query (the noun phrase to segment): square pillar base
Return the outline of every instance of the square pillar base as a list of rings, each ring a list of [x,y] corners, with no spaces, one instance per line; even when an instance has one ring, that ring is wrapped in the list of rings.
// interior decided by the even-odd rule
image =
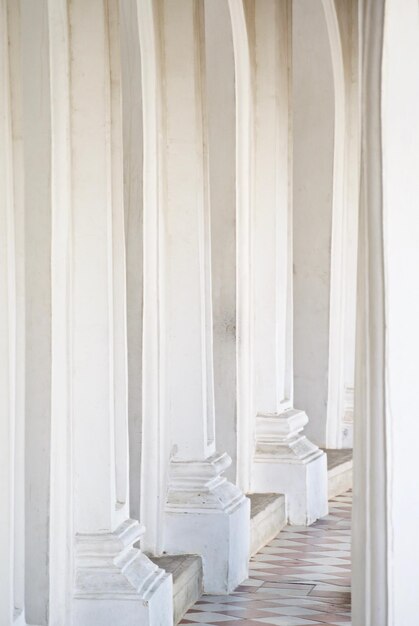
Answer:
[[[318,519],[327,515],[328,511],[327,486],[327,470],[326,455],[323,451],[320,455],[306,463],[274,462],[255,462],[253,466],[252,479],[252,490],[256,493],[281,493],[286,495],[288,522],[293,525],[309,525]]]
[[[203,563],[203,584],[205,593],[227,594],[234,590],[248,575],[250,531],[250,502],[236,486],[226,480],[221,474],[232,461],[227,454],[213,456],[203,461],[182,461],[172,460],[170,485],[165,514],[165,550],[168,554],[191,553],[201,555]]]
[[[173,622],[171,603],[172,588],[169,575],[161,583],[148,600],[137,599],[133,600],[115,598],[85,599],[80,598],[74,601],[74,623],[78,626],[92,626],[96,624],[102,626],[170,626]]]
[[[293,409],[289,409],[282,414],[257,415],[256,432],[256,449],[252,467],[251,488],[254,493],[283,493],[286,497],[288,522],[294,525],[308,525],[328,514],[328,482],[326,454],[304,436],[302,431],[308,419],[304,412]]]
[[[79,626],[91,626],[96,623],[102,626],[136,626],[140,624],[146,626],[166,626],[172,623],[173,615],[173,594],[172,577],[152,562],[139,550],[132,547],[142,536],[142,530],[137,521],[127,520],[112,533],[76,535],[76,587],[73,599],[73,622]]]

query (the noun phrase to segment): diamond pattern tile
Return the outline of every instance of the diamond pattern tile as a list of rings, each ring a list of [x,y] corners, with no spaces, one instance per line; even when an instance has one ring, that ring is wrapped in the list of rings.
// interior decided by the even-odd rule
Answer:
[[[186,614],[181,624],[198,624],[202,626],[267,626],[351,626],[351,597],[350,534],[352,495],[350,491],[331,500],[329,504],[329,515],[308,527],[289,526],[251,559],[249,578],[233,594],[222,596],[204,595]]]

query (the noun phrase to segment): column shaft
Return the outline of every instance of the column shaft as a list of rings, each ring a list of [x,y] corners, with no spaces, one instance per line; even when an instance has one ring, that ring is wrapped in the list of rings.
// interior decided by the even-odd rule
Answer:
[[[159,531],[145,537],[145,543],[155,552],[196,552],[203,555],[205,589],[209,591],[224,591],[232,589],[246,576],[248,553],[248,502],[240,491],[221,475],[231,461],[227,455],[215,453],[209,202],[205,97],[204,16],[202,0],[189,0],[179,3],[168,0],[137,2],[142,58],[144,127],[145,136],[144,155],[144,286],[143,414],[144,418],[142,509],[146,526],[158,519]]]
[[[0,289],[2,306],[0,308],[0,350],[1,354],[0,379],[0,429],[1,453],[2,465],[0,475],[0,490],[5,509],[0,520],[1,554],[0,575],[0,614],[6,626],[13,624],[14,610],[14,559],[15,451],[16,385],[16,295],[14,221],[12,122],[11,117],[7,3],[2,0],[0,7],[0,40],[1,44],[0,67],[0,183],[1,194],[0,205]]]
[[[251,56],[254,70],[255,115],[254,216],[254,319],[255,387],[254,400],[258,413],[279,413],[292,404],[292,338],[291,334],[292,294],[290,287],[292,278],[292,243],[290,239],[292,218],[291,189],[292,154],[290,136],[290,37],[291,5],[285,1],[267,0],[261,4],[253,3]]]
[[[254,348],[253,343],[253,277],[252,266],[253,256],[252,233],[253,228],[252,213],[253,205],[252,201],[254,157],[253,144],[253,125],[254,111],[252,91],[252,72],[250,56],[249,36],[243,0],[229,0],[229,8],[231,20],[234,51],[235,78],[236,128],[236,299],[237,402],[237,483],[247,493],[250,489],[251,471],[253,447],[253,420],[254,416],[253,397],[254,390],[253,373]]]
[[[287,495],[289,521],[299,524],[310,523],[327,512],[326,456],[301,433],[308,420],[304,412],[293,409],[292,318],[292,168],[290,96],[291,36],[291,3],[286,0],[278,2],[268,0],[262,3],[254,1],[241,4],[242,18],[237,18],[240,11],[236,2],[230,2],[236,58],[237,150],[242,148],[238,138],[249,137],[244,151],[250,183],[244,179],[243,161],[237,160],[237,224],[238,252],[237,256],[238,386],[238,431],[242,434],[238,442],[239,478],[243,487],[251,492],[279,492]],[[249,115],[244,116],[242,98],[247,99]],[[239,70],[248,64],[247,72]]]
[[[419,509],[417,493],[419,423],[414,408],[417,401],[417,356],[419,349],[419,290],[417,281],[419,224],[417,205],[418,194],[419,126],[417,111],[419,104],[419,78],[415,68],[419,62],[419,6],[414,0],[407,0],[400,11],[400,4],[393,0],[380,3],[366,0],[361,3],[362,67],[361,101],[362,109],[362,137],[357,359],[354,464],[353,559],[353,622],[355,626],[375,626],[379,624],[408,624],[419,609],[419,598],[414,585],[419,575],[419,546],[415,538]]]
[[[0,620],[6,626],[25,625],[24,596],[24,435],[24,331],[23,214],[23,183],[21,125],[20,13],[18,4],[3,0],[0,5],[0,191],[0,314],[0,442],[1,450],[0,491],[3,503],[3,509],[0,521]]]
[[[163,296],[165,304],[166,345],[167,421],[171,429],[171,444],[176,446],[176,457],[186,460],[205,459],[215,451],[214,426],[212,331],[209,209],[206,133],[204,43],[203,5],[201,1],[177,3],[168,1],[162,3],[162,60],[165,80],[162,92],[165,109],[165,135],[167,152],[164,165],[167,200],[164,207],[164,269]]]
[[[72,568],[73,551],[72,452],[70,330],[71,301],[70,297],[71,237],[71,155],[70,132],[70,74],[67,0],[49,0],[48,5],[50,88],[52,158],[51,163],[51,359],[51,448],[49,534],[49,626],[68,626],[71,622]]]
[[[111,45],[106,1],[95,0],[87,5],[76,0],[70,4],[71,36],[72,165],[73,169],[73,308],[74,320],[73,343],[74,372],[73,383],[73,408],[75,419],[75,486],[76,498],[75,521],[77,532],[113,531],[126,515],[124,500],[119,507],[116,491],[115,401],[114,304],[113,300],[114,270],[113,237],[115,216],[124,209],[119,198],[114,198],[114,144],[113,139],[110,64]],[[96,454],[92,458],[93,446]]]
[[[133,546],[144,533],[138,522],[129,518],[127,390],[126,373],[125,248],[123,223],[122,136],[118,1],[114,0],[94,0],[87,5],[81,1],[49,3],[51,93],[52,175],[52,323],[53,345],[52,380],[52,471],[50,541],[51,574],[60,578],[50,582],[50,596],[51,623],[87,625],[170,623],[172,616],[172,579]]]

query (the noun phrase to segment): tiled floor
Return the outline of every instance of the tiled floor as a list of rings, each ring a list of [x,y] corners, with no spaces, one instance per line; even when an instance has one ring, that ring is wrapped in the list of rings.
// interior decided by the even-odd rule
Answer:
[[[204,596],[186,615],[180,624],[193,624],[223,626],[257,625],[294,626],[350,626],[350,529],[352,494],[348,493],[337,497],[330,502],[330,514],[310,527],[286,527],[280,535],[253,557],[250,564],[250,578],[230,596]]]

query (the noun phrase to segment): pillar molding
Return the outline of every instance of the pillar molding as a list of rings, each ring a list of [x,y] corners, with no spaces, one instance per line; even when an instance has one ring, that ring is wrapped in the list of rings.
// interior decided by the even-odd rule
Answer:
[[[238,488],[227,481],[222,474],[231,461],[227,455],[217,453],[215,435],[212,328],[210,227],[205,97],[204,14],[202,0],[187,0],[179,4],[163,0],[149,0],[137,2],[142,61],[144,128],[144,300],[142,509],[143,521],[152,531],[144,536],[144,548],[154,553],[196,553],[202,555],[205,591],[228,593],[247,576],[249,545],[249,502]]]
[[[289,522],[299,524],[309,523],[327,513],[326,456],[303,436],[302,431],[308,420],[305,413],[293,408],[292,303],[292,168],[290,95],[291,33],[291,3],[286,0],[242,3],[232,0],[230,4],[236,62],[237,170],[237,304],[238,432],[242,433],[238,443],[238,474],[241,487],[250,492],[281,492],[287,496]]]

